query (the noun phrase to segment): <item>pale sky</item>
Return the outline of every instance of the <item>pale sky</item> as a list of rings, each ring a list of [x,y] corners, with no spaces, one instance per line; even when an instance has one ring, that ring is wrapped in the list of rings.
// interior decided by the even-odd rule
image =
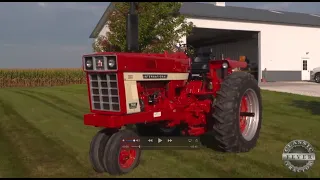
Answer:
[[[92,40],[89,36],[110,2],[53,2],[49,3],[45,2],[0,2],[0,68],[48,68],[71,67],[81,67],[81,55],[92,52],[91,44]],[[265,9],[288,11],[306,13],[320,14],[320,2],[227,2],[226,6],[236,6]]]

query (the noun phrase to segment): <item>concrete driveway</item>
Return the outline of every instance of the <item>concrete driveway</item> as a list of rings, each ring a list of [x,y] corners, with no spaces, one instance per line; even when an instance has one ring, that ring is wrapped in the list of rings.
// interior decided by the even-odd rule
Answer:
[[[297,94],[303,95],[316,97],[320,97],[320,84],[318,84],[314,82],[308,82],[300,81],[298,82],[267,82],[265,83],[261,82],[260,84],[260,88],[263,89],[273,91],[283,92]]]

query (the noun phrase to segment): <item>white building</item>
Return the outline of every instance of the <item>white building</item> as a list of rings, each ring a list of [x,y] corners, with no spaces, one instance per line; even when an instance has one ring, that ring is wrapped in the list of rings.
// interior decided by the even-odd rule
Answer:
[[[259,80],[263,77],[268,81],[289,81],[310,80],[310,70],[320,65],[320,50],[318,46],[320,39],[320,15],[273,11],[248,8],[225,6],[225,2],[207,3],[184,2],[179,12],[186,16],[188,21],[192,21],[195,26],[194,31],[190,36],[183,39],[188,43],[199,49],[203,52],[208,52],[212,51],[215,56],[220,57],[223,53],[223,57],[228,57],[232,59],[239,60],[239,56],[245,56],[249,59],[251,67],[257,69]],[[113,3],[110,4],[90,36],[90,38],[96,38],[100,35],[105,35],[109,28],[105,26],[107,19],[107,14],[113,7]]]

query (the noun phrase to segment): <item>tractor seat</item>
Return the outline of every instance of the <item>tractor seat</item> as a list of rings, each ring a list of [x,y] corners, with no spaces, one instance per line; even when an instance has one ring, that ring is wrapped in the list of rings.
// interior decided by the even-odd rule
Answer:
[[[198,56],[193,59],[192,58],[191,67],[191,73],[193,74],[197,74],[208,73],[209,71],[209,63],[210,57],[208,56]]]

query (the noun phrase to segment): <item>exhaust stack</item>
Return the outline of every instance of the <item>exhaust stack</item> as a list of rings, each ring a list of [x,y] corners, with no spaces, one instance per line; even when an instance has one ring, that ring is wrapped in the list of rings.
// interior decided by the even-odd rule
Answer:
[[[130,9],[126,19],[126,46],[127,52],[137,52],[139,51],[138,32],[138,14],[134,11],[136,11],[136,6],[135,2],[130,2]]]

